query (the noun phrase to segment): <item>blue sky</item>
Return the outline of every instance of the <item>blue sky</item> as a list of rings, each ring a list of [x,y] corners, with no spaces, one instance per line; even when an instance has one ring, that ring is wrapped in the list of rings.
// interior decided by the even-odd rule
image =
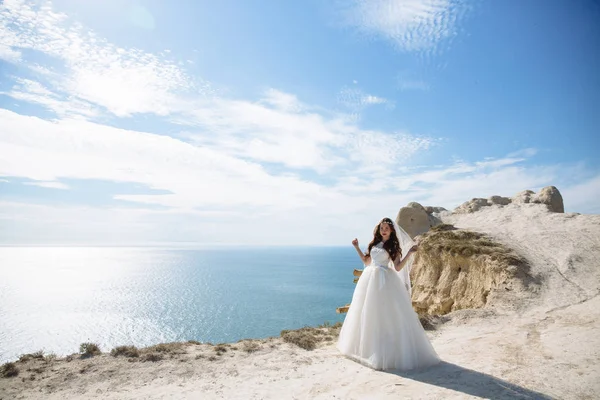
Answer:
[[[451,209],[473,197],[512,196],[522,190],[554,185],[562,192],[567,212],[600,213],[600,131],[600,3],[592,0],[477,1],[423,0],[193,1],[4,1],[0,5],[0,243],[110,243],[129,244],[168,242],[268,244],[347,244],[356,236],[367,241],[372,225],[383,216],[393,216],[410,200]]]

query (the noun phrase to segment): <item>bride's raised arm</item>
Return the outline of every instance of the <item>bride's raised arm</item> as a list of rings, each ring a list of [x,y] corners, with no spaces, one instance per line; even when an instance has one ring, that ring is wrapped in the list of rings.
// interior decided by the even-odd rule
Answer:
[[[356,250],[364,265],[369,265],[371,261],[371,259],[370,255],[364,255],[359,246],[357,238],[352,241],[352,244]]]

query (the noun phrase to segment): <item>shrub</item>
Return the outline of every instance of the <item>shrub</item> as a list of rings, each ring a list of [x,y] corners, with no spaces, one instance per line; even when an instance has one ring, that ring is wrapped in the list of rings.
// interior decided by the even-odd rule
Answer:
[[[34,353],[24,354],[20,356],[19,357],[19,362],[24,362],[28,361],[32,359],[44,359],[43,351],[41,350]]]
[[[139,357],[139,350],[134,346],[118,346],[111,351],[111,355],[115,357],[119,356],[123,356],[131,358],[134,357]]]
[[[306,327],[298,330],[290,331],[286,330],[282,331],[281,335],[284,341],[290,343],[294,344],[306,350],[312,350],[316,348],[316,344],[320,341],[316,338],[315,333],[316,329]]]
[[[251,353],[259,350],[260,348],[259,344],[253,341],[247,340],[249,341],[244,341],[243,346],[243,350],[247,352],[247,353]]]
[[[220,344],[216,346],[215,345],[214,350],[219,353],[223,353],[227,352],[228,349],[226,345],[222,344]]]
[[[181,353],[183,348],[184,344],[179,342],[173,342],[169,343],[162,343],[146,348],[146,350],[150,352],[169,353],[175,353],[173,354]]]
[[[15,363],[13,362],[7,362],[0,367],[0,372],[1,376],[5,378],[17,376],[19,374],[19,370]]]
[[[87,357],[91,357],[95,355],[100,355],[101,353],[99,345],[95,343],[91,343],[87,342],[89,343],[82,343],[80,346],[79,353],[80,351],[81,356],[87,358]]]

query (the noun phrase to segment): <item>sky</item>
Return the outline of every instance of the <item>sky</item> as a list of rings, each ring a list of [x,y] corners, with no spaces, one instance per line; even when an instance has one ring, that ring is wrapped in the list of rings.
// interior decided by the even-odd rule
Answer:
[[[173,1],[143,0],[34,1],[4,0],[0,2],[0,244],[73,244],[124,245],[176,243],[206,245],[350,245],[351,239],[369,240],[374,225],[384,216],[394,217],[410,201],[451,209],[475,197],[508,196],[553,185],[561,191],[567,212],[600,213],[600,2],[560,0],[309,0],[294,2],[270,0]]]

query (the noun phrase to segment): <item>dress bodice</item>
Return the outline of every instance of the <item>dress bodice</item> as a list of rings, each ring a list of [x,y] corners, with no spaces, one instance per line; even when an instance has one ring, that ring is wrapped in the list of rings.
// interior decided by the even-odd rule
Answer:
[[[390,257],[387,251],[383,247],[383,243],[380,242],[372,248],[370,253],[371,257],[371,265],[376,266],[387,268],[390,261]]]

